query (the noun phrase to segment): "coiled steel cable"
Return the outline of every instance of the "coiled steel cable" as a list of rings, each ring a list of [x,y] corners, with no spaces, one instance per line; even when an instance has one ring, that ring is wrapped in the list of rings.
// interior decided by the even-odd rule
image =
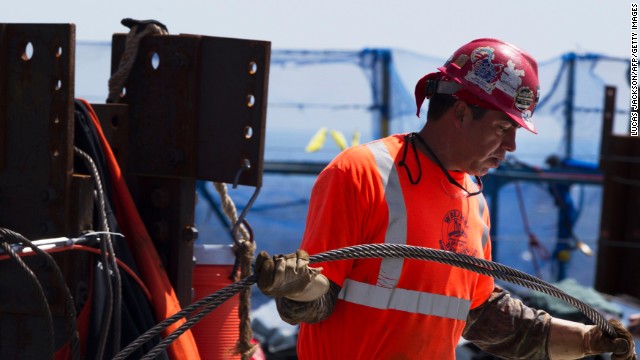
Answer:
[[[506,281],[553,296],[570,304],[579,310],[599,327],[603,333],[612,338],[616,337],[616,333],[613,327],[603,316],[590,306],[566,293],[560,289],[538,278],[501,264],[467,255],[436,249],[398,244],[363,244],[333,250],[309,256],[310,263],[315,263],[338,260],[374,258],[406,258],[432,261],[454,266]],[[142,360],[154,359],[172,342],[218,306],[246,287],[253,285],[257,280],[255,275],[251,275],[237,282],[231,284],[186,307],[181,311],[159,323],[126,347],[116,356],[113,360],[123,360],[139,347],[161,332],[169,325],[186,316],[193,315],[171,334],[155,346]]]

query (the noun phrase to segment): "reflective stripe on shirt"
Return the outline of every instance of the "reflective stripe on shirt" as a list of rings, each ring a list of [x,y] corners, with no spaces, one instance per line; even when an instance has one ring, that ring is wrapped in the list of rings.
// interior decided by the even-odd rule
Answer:
[[[382,287],[347,279],[344,284],[339,296],[342,300],[357,304],[379,309],[393,309],[412,313],[436,316],[458,320],[465,320],[471,306],[471,301],[455,297],[398,288],[392,289]]]
[[[486,206],[486,201],[483,195],[484,194],[478,194],[479,214],[483,228],[483,232],[481,238],[482,249],[484,249],[489,239],[489,229],[487,225],[483,220],[483,217]]]
[[[387,148],[382,141],[367,144],[373,154],[383,185],[385,197],[389,212],[389,222],[385,237],[385,243],[402,244],[406,244],[407,233],[406,235],[407,223],[406,208],[398,175],[394,162],[389,153]],[[382,287],[391,288],[395,288],[400,277],[404,261],[403,258],[383,258],[378,277],[377,285]]]
[[[396,288],[400,277],[404,259],[397,259],[383,258],[381,264],[376,285],[361,282],[346,278],[338,299],[353,303],[379,309],[391,309],[458,320],[465,320],[471,306],[471,301],[466,299],[426,292]],[[379,141],[367,144],[374,157],[382,183],[389,214],[389,222],[385,236],[385,243],[406,244],[407,238],[407,223],[406,208],[398,173],[393,160],[384,142]],[[478,198],[478,213],[483,224],[483,232],[481,236],[483,249],[489,238],[489,230],[487,226],[482,220],[486,205],[484,197],[479,193]]]

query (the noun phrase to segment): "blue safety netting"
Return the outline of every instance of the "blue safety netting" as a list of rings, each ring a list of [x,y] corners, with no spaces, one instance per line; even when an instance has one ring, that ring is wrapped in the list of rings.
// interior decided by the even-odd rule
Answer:
[[[331,136],[331,131],[342,134],[350,146],[355,137],[360,144],[389,133],[419,131],[425,120],[426,110],[417,119],[413,91],[418,79],[444,63],[445,59],[394,49],[364,49],[359,51],[273,50],[269,78],[265,155],[265,162],[326,163],[342,150]],[[518,148],[514,155],[517,160],[534,167],[545,168],[547,159],[552,155],[577,160],[596,166],[599,157],[605,86],[610,85],[617,89],[614,134],[627,134],[629,125],[629,60],[599,54],[568,54],[539,63],[542,100],[533,118],[539,135],[519,131]],[[540,259],[528,246],[528,238],[524,228],[526,222],[543,245],[552,252],[558,241],[558,205],[546,183],[538,182],[523,182],[518,185],[523,195],[522,203],[518,202],[516,184],[508,184],[500,189],[494,242],[500,246],[495,260],[528,272],[534,272],[533,262],[538,257],[542,277],[553,280],[555,265],[553,259]],[[303,234],[309,195],[316,175],[266,172],[259,196],[247,214],[259,250],[280,253],[295,251]],[[76,96],[97,103],[104,103],[108,92],[107,83],[110,71],[111,43],[78,42],[76,53]],[[597,252],[597,236],[599,229],[601,197],[601,186],[577,183],[569,189],[569,197],[575,208],[574,234]],[[198,191],[200,198],[196,211],[196,224],[200,232],[199,243],[230,244],[229,225],[219,213],[220,201],[211,184],[200,183]],[[567,274],[586,285],[592,284],[596,258],[576,252],[568,265]],[[248,202],[255,189],[242,186],[229,190],[240,212]],[[322,147],[312,152],[304,151],[311,139],[322,127],[328,131]]]

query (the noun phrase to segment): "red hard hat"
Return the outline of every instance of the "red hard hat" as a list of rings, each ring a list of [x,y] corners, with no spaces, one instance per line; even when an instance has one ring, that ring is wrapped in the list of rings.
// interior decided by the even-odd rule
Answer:
[[[539,87],[537,63],[529,54],[509,43],[497,39],[485,38],[472,41],[456,50],[443,66],[438,68],[440,72],[428,74],[418,81],[415,91],[417,110],[418,116],[423,101],[435,93],[448,93],[473,105],[504,112],[517,123],[531,132],[536,133],[532,118],[533,113],[539,98]]]

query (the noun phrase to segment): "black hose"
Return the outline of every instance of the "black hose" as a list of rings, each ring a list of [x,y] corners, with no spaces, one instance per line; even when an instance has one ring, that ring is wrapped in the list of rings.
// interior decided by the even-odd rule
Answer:
[[[616,337],[615,329],[603,316],[590,306],[548,283],[538,278],[498,263],[462,254],[437,249],[397,244],[364,244],[337,249],[310,256],[310,263],[315,263],[338,260],[373,258],[407,258],[432,261],[451,265],[506,281],[545,293],[558,298],[572,305],[582,312],[600,328],[604,334],[612,338]],[[144,356],[142,360],[154,359],[158,355],[172,342],[218,306],[246,287],[253,285],[257,281],[255,275],[251,275],[237,282],[231,284],[186,307],[181,311],[159,323],[122,350],[113,360],[123,360],[139,347],[167,328],[171,324],[189,315],[193,315],[188,320]]]

